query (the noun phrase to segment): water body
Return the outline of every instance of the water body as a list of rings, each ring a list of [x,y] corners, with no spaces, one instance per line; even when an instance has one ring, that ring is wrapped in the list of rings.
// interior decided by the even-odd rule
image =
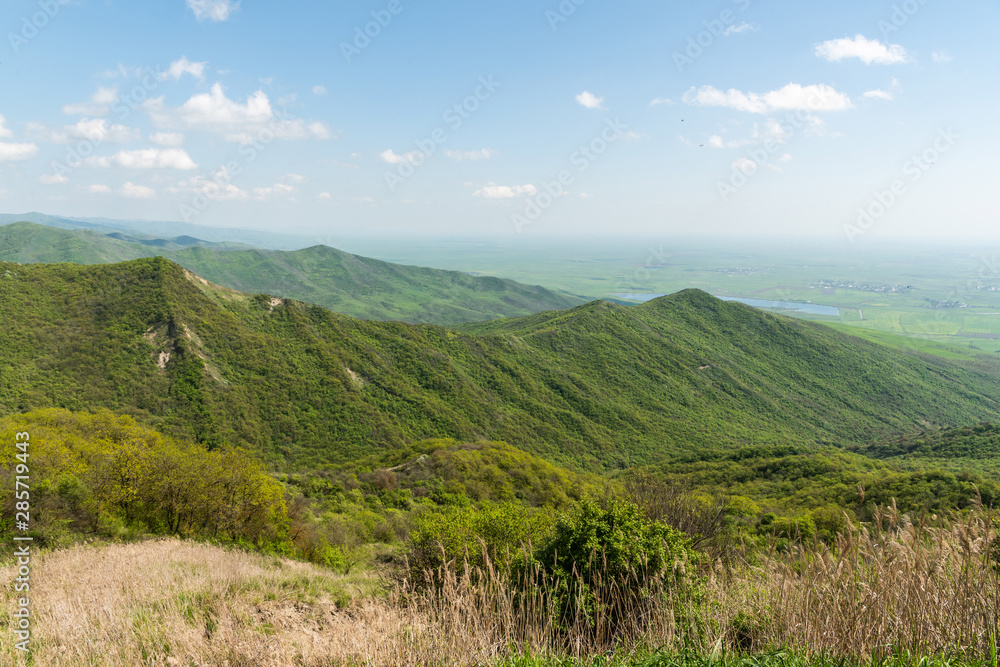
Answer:
[[[722,301],[736,301],[756,308],[765,309],[791,310],[810,314],[840,317],[840,310],[836,307],[809,303],[778,301],[746,298],[722,296],[716,296]],[[666,295],[662,294],[649,294],[621,293],[610,295],[614,297],[643,302],[647,302]]]

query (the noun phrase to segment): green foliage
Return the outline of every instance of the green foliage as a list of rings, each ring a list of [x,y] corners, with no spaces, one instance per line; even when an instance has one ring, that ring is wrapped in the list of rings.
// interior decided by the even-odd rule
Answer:
[[[553,538],[536,554],[539,564],[560,595],[561,615],[564,619],[583,614],[591,618],[596,612],[596,600],[605,598],[595,594],[594,590],[611,586],[616,587],[620,603],[605,611],[614,625],[619,619],[615,616],[625,613],[633,599],[677,589],[691,588],[696,580],[695,572],[699,557],[682,533],[664,523],[648,520],[634,503],[616,500],[604,507],[592,501],[584,501],[574,513],[561,516],[555,526]]]
[[[222,448],[211,453],[202,446],[165,437],[136,423],[133,418],[100,411],[94,414],[74,413],[58,409],[46,409],[0,419],[0,440],[14,443],[14,432],[28,432],[31,436],[27,451],[32,483],[32,524],[41,540],[57,541],[64,531],[93,532],[126,539],[146,533],[173,534],[246,543],[259,548],[285,550],[288,546],[288,522],[283,489],[246,450]],[[3,482],[3,530],[12,529],[14,484],[10,477],[15,449],[0,449],[0,478]]]
[[[165,433],[218,447],[242,445],[284,469],[323,468],[430,438],[503,441],[558,465],[596,472],[623,469],[696,452],[828,442],[847,445],[868,443],[887,433],[911,430],[918,419],[945,424],[974,423],[995,411],[1000,390],[997,380],[945,362],[902,354],[816,325],[778,317],[691,290],[629,309],[598,301],[570,310],[469,327],[465,335],[437,327],[354,320],[297,302],[255,298],[206,284],[160,257],[104,266],[0,264],[15,277],[0,282],[0,414],[50,407],[126,410]],[[474,487],[443,492],[484,497],[495,474],[483,469]]]
[[[581,298],[539,287],[493,277],[472,276],[467,273],[394,264],[354,255],[321,245],[291,252],[253,249],[241,244],[210,243],[189,238],[144,241],[120,234],[103,235],[90,231],[71,231],[27,223],[0,226],[0,262],[100,264],[156,256],[165,257],[217,284],[251,293],[267,293],[317,304],[335,312],[364,319],[433,323],[443,325],[528,314],[580,305]]]
[[[487,504],[480,507],[452,507],[440,512],[426,512],[418,518],[410,533],[407,553],[412,581],[419,583],[429,581],[425,573],[434,572],[451,563],[460,575],[470,569],[493,567],[507,572],[530,561],[534,544],[544,540],[555,522],[552,513],[532,509],[513,503]]]

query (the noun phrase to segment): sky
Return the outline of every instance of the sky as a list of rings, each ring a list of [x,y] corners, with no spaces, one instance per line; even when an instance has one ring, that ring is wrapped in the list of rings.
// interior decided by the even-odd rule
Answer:
[[[1000,239],[1000,200],[996,183],[1000,5],[996,0],[672,1],[545,0],[264,2],[252,0],[6,0],[0,9],[0,212],[159,220],[309,234],[492,237],[615,237],[682,234],[829,239],[844,243],[899,239]]]

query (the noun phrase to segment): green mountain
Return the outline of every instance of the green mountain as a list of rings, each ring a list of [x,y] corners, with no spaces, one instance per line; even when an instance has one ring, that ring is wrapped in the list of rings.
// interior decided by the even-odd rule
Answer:
[[[476,277],[460,272],[399,265],[353,255],[321,245],[295,251],[261,250],[238,244],[210,242],[187,236],[170,239],[141,238],[120,232],[104,234],[89,230],[64,230],[28,223],[16,223],[0,227],[0,261],[24,264],[66,262],[80,264],[108,263],[153,256],[164,256],[215,283],[246,292],[275,294],[320,305],[336,312],[365,319],[429,322],[446,325],[567,308],[583,303],[583,298],[493,277]]]
[[[290,469],[345,462],[429,438],[500,441],[577,470],[603,471],[659,461],[678,454],[761,445],[863,445],[893,433],[916,432],[922,423],[950,426],[993,418],[997,414],[1000,384],[995,377],[931,357],[906,354],[808,322],[769,314],[690,290],[631,308],[598,301],[568,310],[467,327],[464,333],[434,326],[355,320],[312,305],[220,288],[164,259],[152,258],[101,266],[0,264],[0,414],[51,406],[77,410],[104,407],[129,412],[163,431],[208,443],[243,442],[276,464]]]

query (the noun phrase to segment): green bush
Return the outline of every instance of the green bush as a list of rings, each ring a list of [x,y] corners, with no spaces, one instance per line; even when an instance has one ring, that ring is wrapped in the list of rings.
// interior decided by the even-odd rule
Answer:
[[[682,533],[664,523],[647,519],[634,503],[619,500],[605,506],[585,500],[576,512],[561,517],[556,524],[553,538],[536,554],[542,573],[556,589],[560,614],[566,623],[582,614],[591,620],[600,606],[613,625],[621,620],[635,602],[653,595],[675,594],[675,599],[690,601],[697,583],[696,566],[700,558]]]

